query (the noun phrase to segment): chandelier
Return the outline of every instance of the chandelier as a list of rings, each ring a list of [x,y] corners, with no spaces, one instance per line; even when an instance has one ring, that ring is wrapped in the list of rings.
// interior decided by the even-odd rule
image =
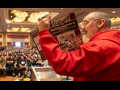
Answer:
[[[37,23],[39,18],[41,18],[49,14],[49,12],[34,12],[36,13],[31,13],[30,18],[29,16],[28,21],[33,23]]]
[[[16,32],[19,31],[20,28],[16,28],[12,27],[10,31]]]
[[[115,18],[113,18],[115,17],[111,18],[111,23],[119,22],[120,20],[120,18],[119,17]]]
[[[28,12],[21,11],[17,10],[12,10],[11,13],[13,13],[16,17],[11,20],[14,22],[21,22],[25,21],[25,20],[27,16],[29,18],[26,20],[33,23],[37,23],[39,18],[41,19],[50,13],[48,12],[32,12],[29,17],[28,16]],[[11,17],[12,17],[12,16],[11,15]]]
[[[28,29],[31,29],[29,28],[21,28],[20,31],[23,32],[27,32]]]
[[[11,21],[17,22],[21,22],[25,20],[25,19],[28,15],[28,13],[26,12],[24,12],[16,10],[12,10],[12,14],[13,12],[16,17]]]
[[[8,30],[8,31],[17,32],[17,31],[21,31],[21,32],[27,32],[27,31],[30,32],[30,30],[29,30],[30,28],[19,28],[19,27],[12,27],[11,30]],[[29,30],[29,31],[28,30]]]

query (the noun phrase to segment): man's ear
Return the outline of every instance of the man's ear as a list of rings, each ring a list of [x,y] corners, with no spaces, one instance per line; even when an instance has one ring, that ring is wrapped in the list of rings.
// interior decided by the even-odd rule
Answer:
[[[100,20],[99,20],[97,24],[98,28],[102,28],[104,26],[105,22],[105,21],[106,20],[102,19]]]

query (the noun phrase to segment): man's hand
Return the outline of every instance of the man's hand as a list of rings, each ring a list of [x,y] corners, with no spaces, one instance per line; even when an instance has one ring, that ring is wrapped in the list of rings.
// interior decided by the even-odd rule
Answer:
[[[42,19],[38,24],[38,28],[40,32],[41,31],[47,29],[49,30],[50,28],[50,22],[51,16],[47,17],[49,18]]]

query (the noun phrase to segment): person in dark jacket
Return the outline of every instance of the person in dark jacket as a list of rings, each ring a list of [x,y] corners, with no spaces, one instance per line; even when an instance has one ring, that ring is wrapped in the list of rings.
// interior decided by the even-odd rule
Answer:
[[[7,61],[6,66],[6,71],[8,75],[12,75],[13,69],[13,58],[12,60],[11,56],[8,56],[6,59],[6,63]]]
[[[17,77],[20,72],[19,69],[19,62],[16,56],[13,61],[14,67],[14,74],[16,75],[13,75]]]
[[[21,56],[21,59],[19,65],[20,72],[21,76],[23,76],[26,69],[27,64],[26,59],[25,61],[23,56]]]

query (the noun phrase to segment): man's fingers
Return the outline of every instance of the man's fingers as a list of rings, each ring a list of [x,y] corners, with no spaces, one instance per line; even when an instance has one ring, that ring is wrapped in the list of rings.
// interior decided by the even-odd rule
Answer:
[[[48,18],[49,22],[51,18],[51,17],[50,15]]]
[[[45,18],[38,22],[39,25],[40,22],[47,21],[49,22],[51,18],[51,16],[47,17],[49,18]]]

